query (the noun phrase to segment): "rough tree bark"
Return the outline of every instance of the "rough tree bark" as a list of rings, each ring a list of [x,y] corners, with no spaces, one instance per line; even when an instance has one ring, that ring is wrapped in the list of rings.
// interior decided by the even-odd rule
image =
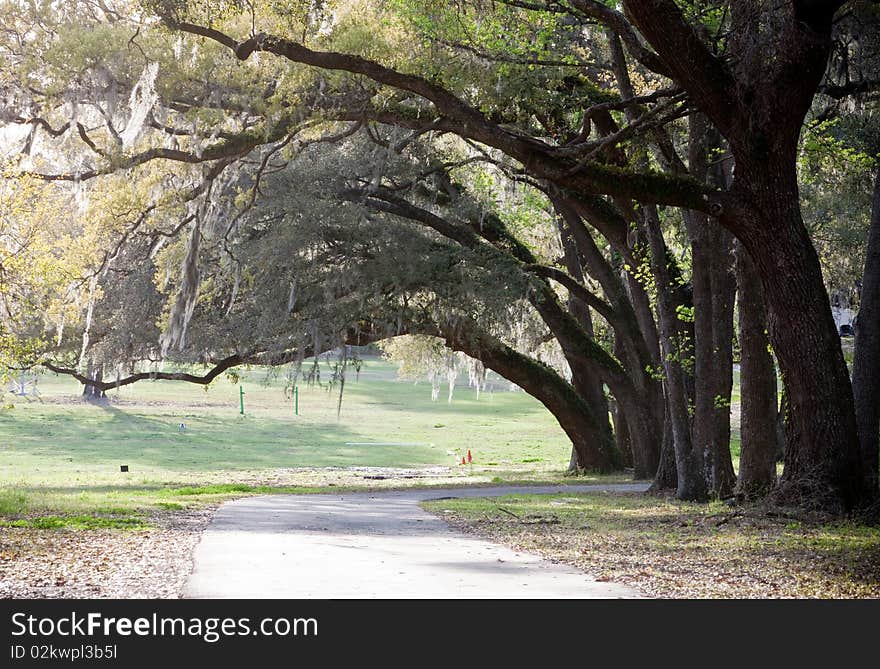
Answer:
[[[702,454],[692,443],[687,391],[684,371],[678,359],[679,351],[676,342],[676,323],[677,317],[670,289],[670,274],[667,264],[666,248],[663,239],[659,218],[654,207],[648,206],[643,209],[651,256],[651,265],[657,287],[657,304],[661,349],[666,380],[666,397],[672,431],[677,479],[676,498],[690,501],[706,501],[708,497]]]
[[[715,359],[715,386],[713,390],[713,426],[711,479],[714,493],[722,498],[729,496],[733,491],[736,484],[736,476],[733,466],[731,450],[731,404],[733,381],[733,355],[734,311],[736,288],[733,247],[734,239],[730,233],[719,225],[714,225],[712,232],[714,246],[712,272],[713,298],[713,343]]]
[[[876,174],[873,195],[872,210],[865,266],[862,281],[861,300],[856,327],[855,354],[853,372],[853,386],[861,454],[867,487],[876,490],[878,483],[878,448],[880,444],[880,359],[880,168]]]
[[[684,218],[691,243],[694,328],[694,405],[693,434],[694,446],[702,451],[707,468],[707,477],[712,494],[721,498],[729,496],[736,484],[730,453],[729,403],[732,383],[732,329],[734,284],[730,276],[729,257],[731,246],[730,235],[713,219],[703,212],[685,210]],[[718,138],[702,114],[695,114],[690,117],[689,168],[692,176],[702,181],[709,179],[708,154],[710,146],[717,146]]]
[[[685,218],[691,245],[693,266],[692,279],[694,314],[694,370],[695,396],[692,435],[695,448],[700,450],[710,470],[708,479],[712,482],[711,470],[713,462],[714,408],[715,373],[713,299],[712,274],[711,267],[713,263],[708,216],[689,211]]]
[[[741,353],[740,373],[741,393],[741,448],[738,485],[737,492],[747,498],[754,498],[766,494],[776,482],[777,438],[777,388],[775,366],[768,345],[761,283],[750,257],[741,244],[737,244],[736,255],[739,313],[739,338]]]
[[[854,402],[850,380],[823,280],[818,257],[801,218],[793,159],[780,161],[765,155],[761,165],[737,161],[737,182],[736,187],[757,211],[749,227],[740,229],[739,236],[753,260],[761,279],[768,316],[767,322],[770,339],[777,356],[788,393],[790,419],[786,445],[785,468],[778,487],[778,498],[781,503],[817,507],[833,512],[842,512],[866,503],[872,496],[865,487],[856,428]]]
[[[598,423],[598,429],[604,442],[615,439],[608,419],[609,409],[602,381],[589,369],[582,366],[575,366],[572,370],[573,375],[572,382],[579,393],[595,411]],[[564,261],[568,274],[578,282],[584,284],[585,278],[574,241],[562,221],[558,221],[564,252]],[[588,336],[593,337],[594,333],[592,317],[588,305],[578,298],[576,294],[569,293],[568,307]],[[575,470],[586,468],[585,464],[581,462],[575,457]],[[575,456],[577,456],[577,449],[573,449]]]
[[[694,104],[701,109],[729,142],[736,164],[736,178],[725,202],[709,210],[744,243],[761,277],[768,314],[768,329],[789,393],[791,422],[786,449],[786,466],[778,488],[780,502],[815,507],[838,513],[873,501],[878,491],[863,474],[851,386],[817,256],[801,216],[796,173],[797,147],[801,126],[827,66],[834,15],[845,1],[816,2],[797,0],[769,9],[778,25],[769,37],[750,3],[731,3],[732,32],[730,62],[720,59],[699,36],[673,0],[623,0],[628,16],[653,48],[669,75],[688,91]],[[762,46],[761,58],[755,58],[755,44]]]
[[[738,242],[730,232],[720,224],[714,225],[715,241],[720,249],[716,255],[717,264],[713,265],[713,284],[715,288],[713,311],[716,319],[715,344],[719,372],[715,394],[720,400],[716,405],[714,442],[716,446],[715,473],[716,480],[722,478],[729,482],[731,493],[735,487],[737,480],[733,465],[731,449],[731,412],[733,385],[735,321],[735,309],[737,289],[735,248]],[[718,159],[710,169],[711,182],[728,189],[733,181],[734,165],[730,154],[726,151],[722,158]],[[714,131],[714,147],[725,148],[720,136]]]

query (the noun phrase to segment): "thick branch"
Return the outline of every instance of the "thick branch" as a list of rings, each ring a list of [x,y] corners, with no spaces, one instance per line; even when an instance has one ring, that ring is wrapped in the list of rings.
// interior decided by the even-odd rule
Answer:
[[[570,0],[570,5],[587,17],[594,19],[607,26],[620,36],[629,51],[637,61],[650,70],[658,74],[673,78],[673,71],[662,58],[645,46],[624,14],[612,9],[605,4],[596,0]]]
[[[73,377],[84,385],[104,391],[146,380],[157,380],[180,381],[202,385],[208,385],[222,373],[237,366],[258,364],[275,366],[285,364],[304,356],[308,357],[325,352],[336,345],[329,339],[321,348],[307,347],[302,352],[298,350],[287,350],[279,352],[263,351],[231,355],[216,362],[212,368],[204,375],[196,375],[183,372],[139,372],[115,381],[99,381],[86,377],[73,368],[64,367],[49,361],[43,361],[38,364],[53,372]],[[365,345],[387,337],[387,333],[373,327],[369,321],[361,321],[355,327],[349,328],[337,341],[353,345]]]
[[[260,34],[240,43],[228,36],[212,29],[166,20],[169,26],[175,29],[210,38],[232,49],[240,59],[245,59],[257,50],[272,53],[292,61],[320,68],[342,71],[365,76],[379,83],[413,93],[431,102],[437,113],[381,113],[381,121],[416,130],[433,125],[440,131],[448,131],[498,149],[523,163],[527,171],[534,176],[552,181],[561,187],[587,194],[610,194],[663,205],[680,206],[697,210],[722,209],[721,194],[701,184],[686,179],[657,174],[637,174],[599,164],[587,165],[572,175],[571,170],[578,162],[568,157],[553,155],[559,150],[539,140],[506,130],[444,88],[421,77],[402,73],[370,60],[348,54],[315,51],[283,38]],[[371,118],[367,109],[362,116]]]
[[[543,265],[532,264],[524,266],[525,270],[535,275],[554,280],[562,285],[579,299],[594,309],[608,321],[613,322],[616,316],[611,305],[595,295],[571,276],[559,269]]]
[[[84,385],[93,387],[101,391],[105,391],[137,382],[143,380],[160,380],[183,381],[203,385],[208,385],[218,376],[227,370],[242,364],[246,364],[247,360],[244,356],[236,354],[221,360],[210,370],[202,376],[179,372],[145,372],[137,373],[115,381],[98,381],[84,376],[75,369],[58,366],[51,362],[45,361],[41,363],[43,367],[53,372],[70,376],[74,378]]]
[[[684,17],[680,9],[673,0],[624,0],[625,10],[640,32],[657,51],[658,55],[669,68],[669,76],[687,90],[695,104],[707,114],[723,134],[728,135],[731,129],[733,113],[736,109],[735,83],[732,75],[722,60],[713,54]]]
[[[365,58],[349,54],[316,51],[281,37],[261,33],[241,42],[216,30],[188,23],[180,23],[165,18],[166,24],[173,29],[209,38],[233,50],[238,59],[245,60],[255,52],[271,53],[294,62],[329,70],[344,71],[365,76],[376,82],[413,93],[432,102],[441,115],[448,116],[464,124],[471,131],[494,138],[493,146],[499,143],[508,147],[519,142],[541,143],[506,131],[488,120],[481,112],[469,105],[446,89],[419,76],[402,73]]]
[[[223,159],[232,159],[245,155],[260,143],[255,139],[248,143],[241,136],[237,142],[221,142],[207,147],[201,155],[180,150],[156,147],[125,158],[117,163],[81,172],[68,172],[49,174],[34,172],[26,172],[22,174],[48,181],[69,181],[73,182],[89,180],[99,176],[110,174],[120,170],[129,169],[142,165],[154,160],[168,160],[191,164],[198,164]]]

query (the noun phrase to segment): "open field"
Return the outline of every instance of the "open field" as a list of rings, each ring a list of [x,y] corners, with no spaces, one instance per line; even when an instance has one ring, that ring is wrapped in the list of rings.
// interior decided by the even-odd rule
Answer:
[[[207,389],[184,383],[144,382],[109,393],[110,403],[95,406],[81,401],[77,382],[47,374],[39,378],[42,402],[17,399],[14,408],[0,412],[0,597],[177,597],[191,567],[191,551],[220,501],[260,493],[335,491],[347,489],[488,484],[508,481],[565,482],[570,444],[550,414],[532,398],[495,381],[495,392],[483,394],[478,402],[472,389],[457,387],[453,403],[431,401],[430,385],[397,381],[395,365],[379,359],[366,360],[358,381],[352,375],[346,383],[341,415],[337,420],[338,389],[300,386],[298,417],[292,400],[284,398],[284,381],[259,368],[240,373],[245,396],[245,416],[239,414],[239,384],[220,377]],[[469,467],[458,464],[469,448],[475,460]],[[598,479],[578,476],[577,483]],[[602,480],[627,480],[621,475]]]
[[[0,412],[0,515],[8,522],[57,526],[62,515],[70,525],[104,527],[116,517],[123,528],[134,522],[129,514],[159,509],[178,509],[249,493],[394,486],[468,484],[515,481],[561,481],[569,460],[569,443],[551,415],[534,399],[495,380],[494,391],[476,399],[474,390],[458,387],[452,404],[431,401],[429,384],[397,381],[394,364],[375,358],[366,360],[358,380],[351,373],[344,389],[341,416],[337,419],[338,390],[300,385],[298,416],[293,401],[283,394],[284,381],[263,369],[242,370],[240,381],[245,393],[245,416],[239,415],[239,385],[221,377],[206,389],[188,383],[142,382],[110,392],[107,405],[90,405],[80,400],[78,382],[46,373],[39,381],[42,402],[16,399],[15,408]],[[460,460],[471,449],[475,464],[461,467]],[[89,521],[89,513],[110,516]]]

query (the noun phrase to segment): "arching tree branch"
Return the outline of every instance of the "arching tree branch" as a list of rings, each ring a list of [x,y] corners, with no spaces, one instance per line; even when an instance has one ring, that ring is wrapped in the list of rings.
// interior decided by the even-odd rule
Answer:
[[[618,34],[634,58],[646,68],[656,73],[672,78],[674,72],[661,57],[644,44],[625,15],[596,0],[570,0],[571,6],[585,16],[600,22]]]
[[[158,380],[181,381],[203,385],[208,385],[219,375],[230,369],[243,364],[247,364],[247,357],[238,354],[234,354],[217,362],[214,367],[205,374],[200,376],[182,372],[144,372],[133,374],[115,381],[98,381],[87,377],[80,373],[74,368],[63,367],[46,360],[41,363],[44,368],[56,373],[71,376],[84,385],[93,387],[101,391],[106,391],[115,388],[128,385],[144,380]]]
[[[656,50],[658,55],[668,68],[668,76],[686,89],[696,105],[709,115],[722,133],[727,135],[730,131],[734,113],[737,109],[737,98],[734,94],[735,85],[734,78],[723,61],[712,53],[685,18],[674,0],[623,0],[625,11],[639,31]]]
[[[436,109],[422,113],[410,109],[408,114],[382,112],[378,119],[417,131],[433,124],[438,131],[447,131],[500,150],[523,164],[532,176],[551,181],[562,187],[584,194],[608,194],[664,205],[679,206],[703,211],[713,208],[717,211],[723,209],[723,194],[693,180],[655,173],[637,173],[596,163],[583,166],[574,173],[571,168],[578,164],[566,152],[537,139],[505,129],[443,87],[418,76],[403,73],[362,57],[341,53],[316,51],[286,39],[261,33],[240,43],[217,30],[165,18],[170,28],[212,39],[232,49],[238,58],[244,60],[257,51],[271,53],[292,61],[320,68],[347,72],[364,76],[378,83],[412,93],[430,102]],[[363,117],[369,118],[371,110],[363,110]],[[356,117],[348,112],[345,117],[351,120]]]
[[[535,275],[554,280],[562,285],[579,299],[583,301],[610,322],[615,322],[616,315],[612,306],[592,293],[584,286],[567,273],[557,268],[536,264],[525,265],[523,269]]]

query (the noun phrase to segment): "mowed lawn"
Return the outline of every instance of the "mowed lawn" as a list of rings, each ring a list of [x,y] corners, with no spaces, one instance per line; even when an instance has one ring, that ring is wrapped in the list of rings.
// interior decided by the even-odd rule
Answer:
[[[265,369],[240,370],[246,414],[239,414],[239,384],[221,376],[207,388],[179,382],[142,382],[111,391],[108,405],[82,403],[78,382],[46,373],[38,379],[43,402],[15,398],[14,408],[0,412],[0,513],[8,517],[44,512],[115,512],[154,507],[174,508],[208,495],[265,491],[264,486],[293,491],[301,486],[317,487],[523,480],[560,480],[569,460],[570,444],[554,419],[536,400],[521,392],[509,392],[507,383],[495,377],[492,391],[477,397],[473,389],[457,387],[452,404],[447,404],[445,387],[438,402],[432,401],[430,384],[398,381],[394,364],[376,357],[365,361],[358,380],[350,371],[343,393],[341,415],[337,418],[338,388],[299,385],[299,416],[292,400],[284,395],[284,379]],[[368,469],[319,469],[321,468],[440,468],[432,479],[406,478]],[[473,453],[473,466],[459,465],[468,448]],[[330,369],[322,362],[322,379],[330,378]]]

